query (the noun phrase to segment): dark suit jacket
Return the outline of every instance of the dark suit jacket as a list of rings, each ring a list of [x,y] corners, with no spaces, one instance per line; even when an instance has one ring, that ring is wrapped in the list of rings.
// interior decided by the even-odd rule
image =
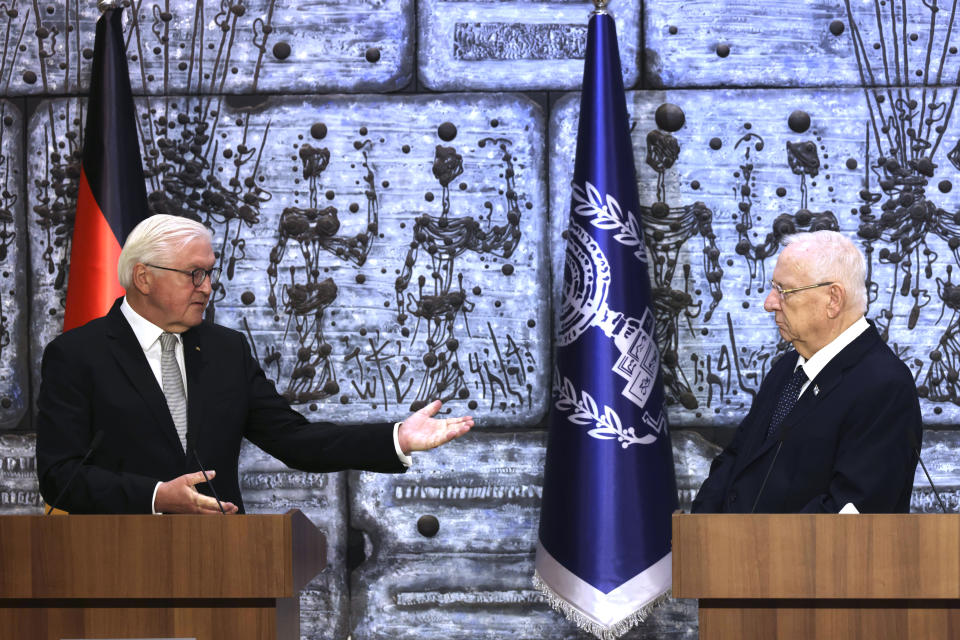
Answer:
[[[765,437],[779,395],[795,367],[799,354],[790,350],[770,369],[747,416],[739,426],[732,442],[712,463],[710,473],[693,503],[693,512],[750,512],[768,470],[772,467],[756,512],[837,512],[850,501],[862,512],[908,512],[917,458],[913,450],[921,440],[922,419],[914,380],[907,366],[888,348],[872,325],[837,355],[811,382],[781,426],[776,437]]]
[[[122,315],[119,299],[107,315],[59,336],[46,347],[43,357],[37,429],[37,466],[41,493],[48,502],[56,498],[75,469],[79,473],[57,506],[73,513],[149,513],[155,484],[200,469],[192,453],[184,455],[162,391],[130,326]],[[281,397],[252,356],[244,334],[208,322],[182,333],[188,393],[188,449],[193,447],[205,468],[218,472],[213,482],[221,500],[232,501],[243,511],[238,475],[238,457],[243,436],[293,468],[314,472],[356,469],[386,472],[404,471],[393,444],[392,425],[337,425],[309,422]],[[87,464],[77,467],[99,429],[105,436]],[[205,483],[197,489],[211,495]]]

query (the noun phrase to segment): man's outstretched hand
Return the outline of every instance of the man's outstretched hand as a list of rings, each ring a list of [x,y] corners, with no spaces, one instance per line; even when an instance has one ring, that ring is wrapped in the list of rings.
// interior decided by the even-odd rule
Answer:
[[[206,482],[202,472],[198,471],[180,476],[170,481],[161,483],[157,490],[154,507],[157,512],[168,513],[221,514],[216,500],[212,497],[201,494],[196,490],[195,485]],[[229,514],[237,513],[238,509],[234,504],[227,502],[222,502],[224,513]],[[215,470],[207,470],[207,476],[212,479],[215,475]]]
[[[438,399],[414,413],[403,422],[398,431],[398,439],[401,450],[407,455],[414,451],[423,451],[437,447],[466,433],[475,424],[471,416],[438,419],[432,418],[443,405]]]

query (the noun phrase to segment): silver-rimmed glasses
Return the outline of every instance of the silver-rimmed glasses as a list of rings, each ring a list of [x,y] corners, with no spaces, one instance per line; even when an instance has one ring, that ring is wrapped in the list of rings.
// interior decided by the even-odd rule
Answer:
[[[779,284],[772,280],[770,282],[772,287],[778,294],[780,299],[783,300],[787,295],[795,292],[827,286],[834,284],[834,282],[822,282],[815,284],[792,288],[784,289]]]

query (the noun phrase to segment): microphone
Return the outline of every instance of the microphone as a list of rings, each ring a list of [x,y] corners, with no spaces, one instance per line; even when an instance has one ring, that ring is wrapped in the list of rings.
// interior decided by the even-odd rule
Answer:
[[[98,447],[102,440],[104,435],[103,430],[98,430],[95,434],[88,449],[78,465],[75,468],[64,487],[54,501],[50,503],[48,511],[45,515],[50,515],[55,507],[60,501],[72,483],[81,466],[86,463],[88,459]]]
[[[915,434],[911,428],[908,433],[912,450],[916,455],[931,488],[943,513],[947,513],[947,510],[943,501],[929,474],[920,454],[920,447]]]
[[[777,458],[784,442],[787,437],[792,431],[795,425],[791,425],[791,426],[779,429],[776,435],[778,442],[776,451],[761,485],[751,510],[751,514],[755,513],[755,511]]]
[[[192,439],[188,437],[188,447],[191,451],[196,462],[199,467],[202,474],[207,485],[211,490],[220,510],[221,514],[225,514],[222,504],[215,489],[210,480],[205,469],[200,460],[196,451],[196,448],[193,444]]]
[[[781,432],[778,436],[778,444],[773,458],[769,466],[766,474],[759,489],[758,493],[751,509],[751,514],[755,513],[759,500],[762,495],[767,482],[783,444],[784,438],[784,434]]]

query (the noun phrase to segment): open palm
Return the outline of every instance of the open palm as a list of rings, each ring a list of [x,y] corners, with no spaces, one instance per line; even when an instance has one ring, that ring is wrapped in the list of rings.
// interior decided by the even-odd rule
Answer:
[[[466,433],[474,424],[472,417],[466,416],[437,419],[432,417],[438,412],[442,405],[441,401],[435,400],[408,417],[401,425],[398,431],[398,440],[403,454],[408,454],[414,451],[423,451],[437,447]]]

